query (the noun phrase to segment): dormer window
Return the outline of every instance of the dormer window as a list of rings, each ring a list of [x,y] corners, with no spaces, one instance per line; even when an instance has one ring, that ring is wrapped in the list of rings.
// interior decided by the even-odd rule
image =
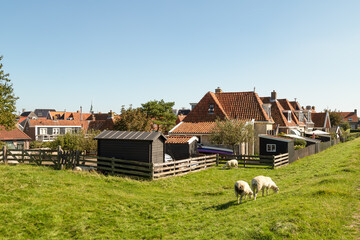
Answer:
[[[351,122],[352,120],[352,118],[348,118],[348,121]]]
[[[209,114],[213,114],[214,112],[215,105],[213,104],[209,104],[208,114],[209,112]]]
[[[288,122],[291,122],[292,121],[291,112],[292,111],[288,111],[288,117],[287,115],[288,119]]]
[[[302,111],[300,111],[299,114],[299,120],[300,122],[304,122],[304,115]]]

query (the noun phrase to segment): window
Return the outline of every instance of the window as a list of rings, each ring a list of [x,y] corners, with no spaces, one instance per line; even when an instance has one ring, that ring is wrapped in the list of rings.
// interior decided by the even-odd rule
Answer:
[[[304,122],[304,115],[302,111],[300,111],[299,114],[299,120],[300,122]]]
[[[292,121],[291,112],[290,110],[288,113],[288,122],[291,122]]]
[[[213,114],[214,112],[215,105],[213,104],[209,104],[209,108],[208,111],[211,115],[212,112]]]
[[[47,135],[47,128],[40,128],[40,135]]]
[[[72,133],[72,128],[65,128],[65,133]]]
[[[58,128],[53,128],[53,135],[59,135],[60,133],[60,129]]]
[[[351,122],[352,120],[352,118],[347,118],[349,119],[347,120]]]
[[[266,144],[266,151],[269,152],[276,152],[276,144]]]

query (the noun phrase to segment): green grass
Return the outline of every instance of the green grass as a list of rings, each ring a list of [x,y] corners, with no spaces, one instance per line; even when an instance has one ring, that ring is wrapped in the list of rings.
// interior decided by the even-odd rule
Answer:
[[[240,169],[223,170],[219,167],[183,176],[154,181],[139,181],[127,178],[111,177],[87,173],[77,173],[69,171],[56,171],[48,168],[24,165],[18,166],[0,166],[0,239],[224,239],[353,239],[358,236],[360,208],[360,138],[349,142],[332,147],[323,152],[300,160],[290,165],[276,170],[264,169]],[[238,180],[244,180],[248,182],[257,175],[270,176],[280,188],[279,194],[275,194],[270,191],[270,196],[260,197],[255,201],[246,199],[241,205],[237,205],[233,189],[234,183]]]

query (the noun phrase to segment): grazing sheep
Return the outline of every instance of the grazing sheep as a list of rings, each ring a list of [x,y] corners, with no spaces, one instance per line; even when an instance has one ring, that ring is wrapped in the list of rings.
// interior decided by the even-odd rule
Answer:
[[[241,203],[243,196],[245,196],[245,201],[246,199],[247,194],[251,200],[253,193],[253,192],[250,187],[248,183],[244,181],[237,181],[235,184],[234,189],[235,187],[235,193],[238,203],[238,204],[242,204]],[[239,194],[240,196],[240,203],[239,200]]]
[[[74,167],[73,171],[85,171],[94,172],[95,170],[95,168],[91,166],[87,167],[88,166],[78,166]]]
[[[223,167],[223,169],[228,168],[234,168],[232,167],[236,168],[234,167],[238,168],[238,161],[235,159],[231,160],[229,160]]]
[[[266,189],[267,196],[269,194],[269,192],[268,194],[269,189],[273,189],[273,190],[276,194],[279,190],[279,189],[270,177],[260,176],[256,176],[258,177],[253,178],[251,182],[251,188],[254,194],[254,200],[256,200],[257,193],[261,190],[262,190],[262,196],[264,196],[264,190]]]

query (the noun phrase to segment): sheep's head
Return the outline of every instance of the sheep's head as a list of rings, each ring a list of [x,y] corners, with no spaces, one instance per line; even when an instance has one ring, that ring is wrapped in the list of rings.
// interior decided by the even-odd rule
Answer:
[[[276,193],[280,192],[279,191],[279,186],[278,188],[275,184],[274,186],[272,186],[273,191]]]

